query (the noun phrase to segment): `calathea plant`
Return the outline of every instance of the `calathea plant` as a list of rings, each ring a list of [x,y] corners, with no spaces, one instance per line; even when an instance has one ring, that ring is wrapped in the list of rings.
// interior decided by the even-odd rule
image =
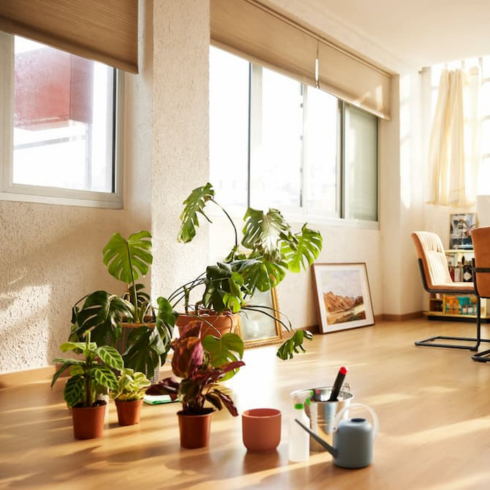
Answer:
[[[65,342],[59,347],[62,352],[74,351],[81,354],[81,358],[66,359],[57,357],[53,362],[62,364],[53,377],[51,388],[65,369],[70,368],[70,377],[67,381],[64,390],[64,397],[68,406],[88,408],[97,404],[97,395],[109,390],[117,390],[118,386],[117,379],[113,369],[120,370],[124,368],[122,357],[116,349],[110,346],[97,346],[96,342],[91,342],[89,331],[87,333],[85,342]]]
[[[136,372],[132,369],[128,368],[124,368],[117,378],[118,389],[110,393],[111,398],[117,401],[134,401],[143,399],[145,394],[146,390],[151,384],[145,374],[140,372]]]
[[[205,402],[209,402],[211,406],[219,410],[225,407],[234,417],[239,414],[230,396],[225,393],[219,383],[246,364],[240,360],[226,362],[226,353],[221,360],[211,357],[218,355],[215,348],[213,354],[206,350],[206,341],[221,342],[212,336],[201,339],[200,325],[190,325],[184,329],[180,337],[173,340],[171,345],[173,350],[172,365],[173,372],[180,380],[173,377],[166,378],[149,387],[146,392],[150,395],[157,395],[168,394],[174,399],[178,398],[183,407],[182,415],[201,415],[213,410],[212,408],[205,408]],[[236,342],[240,357],[243,353],[243,342],[234,334],[226,334],[237,338]]]
[[[266,292],[275,287],[283,280],[287,272],[297,273],[310,266],[318,256],[322,248],[323,241],[320,232],[309,229],[305,223],[299,232],[294,233],[278,209],[270,209],[267,213],[249,207],[244,216],[245,223],[240,244],[236,227],[228,212],[215,200],[215,192],[211,184],[194,189],[184,203],[184,208],[180,218],[182,222],[178,240],[184,243],[191,242],[196,235],[200,217],[212,222],[206,212],[207,204],[214,204],[223,211],[234,231],[234,244],[225,260],[209,266],[195,279],[179,288],[167,298],[174,308],[183,299],[186,313],[190,310],[189,299],[192,291],[199,287],[204,289],[203,295],[193,308],[194,313],[199,317],[200,312],[212,310],[217,313],[245,313],[250,310],[258,311],[277,320],[289,331],[294,331],[290,322],[281,318],[280,312],[270,307],[253,304],[253,296],[257,291]],[[282,344],[277,354],[282,359],[286,359],[303,350],[303,339],[312,339],[311,332],[300,330]]]

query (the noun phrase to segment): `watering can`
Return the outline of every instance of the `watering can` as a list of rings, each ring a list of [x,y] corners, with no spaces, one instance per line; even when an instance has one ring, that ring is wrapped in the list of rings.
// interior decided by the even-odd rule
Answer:
[[[353,404],[342,409],[336,416],[333,437],[333,447],[324,440],[309,428],[296,419],[294,420],[305,430],[324,448],[334,457],[334,465],[345,468],[361,468],[367,466],[372,462],[373,456],[373,447],[378,431],[379,424],[376,414],[370,407],[360,404]],[[373,421],[373,425],[364,418],[354,418],[347,420],[340,420],[345,412],[354,407],[361,407],[367,410],[370,414]]]

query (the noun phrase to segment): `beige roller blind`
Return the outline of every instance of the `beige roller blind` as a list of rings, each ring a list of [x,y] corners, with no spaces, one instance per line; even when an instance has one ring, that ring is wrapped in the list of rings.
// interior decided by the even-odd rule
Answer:
[[[320,42],[319,49],[319,84],[320,88],[342,99],[385,119],[390,119],[390,93],[391,75],[354,55],[333,45]]]
[[[211,0],[211,38],[214,44],[250,59],[285,73],[304,83],[315,85],[315,68],[318,41],[299,28],[292,22],[267,8],[253,1],[245,0]]]
[[[0,30],[32,39],[89,59],[93,59],[133,73],[138,73],[138,0],[0,0]]]

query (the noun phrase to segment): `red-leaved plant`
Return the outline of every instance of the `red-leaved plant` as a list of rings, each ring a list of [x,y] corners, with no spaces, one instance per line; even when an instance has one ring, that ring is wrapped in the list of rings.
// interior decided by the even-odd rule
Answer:
[[[218,382],[230,373],[245,365],[243,361],[239,360],[223,363],[218,366],[212,365],[209,353],[205,350],[201,341],[200,333],[201,327],[197,325],[190,325],[185,328],[180,337],[173,340],[171,346],[173,350],[172,367],[173,373],[182,380],[172,377],[166,378],[150,386],[145,393],[149,395],[157,395],[168,394],[173,400],[178,397],[183,406],[183,414],[188,415],[198,415],[209,413],[212,409],[203,407],[206,401],[220,411],[224,406],[232,416],[237,416],[238,412],[230,396],[223,392]]]

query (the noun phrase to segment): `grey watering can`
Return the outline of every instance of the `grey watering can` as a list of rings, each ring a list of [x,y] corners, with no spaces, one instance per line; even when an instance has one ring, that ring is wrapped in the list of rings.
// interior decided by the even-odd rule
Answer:
[[[333,447],[330,445],[313,431],[295,418],[296,422],[305,430],[323,447],[333,456],[335,465],[346,468],[361,468],[369,465],[373,459],[373,449],[374,441],[377,436],[379,424],[376,414],[370,407],[360,404],[353,404],[346,407],[339,412],[336,417],[333,435]],[[343,414],[355,407],[361,407],[367,410],[370,414],[373,421],[373,425],[364,418],[353,418],[349,420],[341,420]]]

